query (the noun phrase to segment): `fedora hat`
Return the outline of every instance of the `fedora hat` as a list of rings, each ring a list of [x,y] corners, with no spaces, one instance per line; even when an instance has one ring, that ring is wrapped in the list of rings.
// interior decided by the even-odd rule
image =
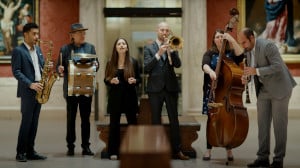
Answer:
[[[88,28],[84,28],[82,24],[80,23],[75,23],[71,25],[71,28],[69,33],[73,33],[77,31],[83,31],[88,30]]]

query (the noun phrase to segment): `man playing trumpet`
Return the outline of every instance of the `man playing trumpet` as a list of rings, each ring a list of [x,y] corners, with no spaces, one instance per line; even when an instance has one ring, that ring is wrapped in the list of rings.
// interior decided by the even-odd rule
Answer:
[[[162,107],[165,102],[166,106],[170,124],[170,137],[172,150],[175,157],[182,160],[188,160],[189,158],[182,153],[181,148],[178,114],[178,94],[180,90],[174,68],[179,68],[181,65],[181,61],[177,50],[171,50],[166,38],[170,35],[170,30],[169,25],[165,22],[160,22],[157,27],[157,39],[153,43],[148,45],[144,47],[144,64],[145,72],[149,74],[147,86],[147,92],[148,94],[152,112],[152,124],[156,125],[161,124],[161,117]]]

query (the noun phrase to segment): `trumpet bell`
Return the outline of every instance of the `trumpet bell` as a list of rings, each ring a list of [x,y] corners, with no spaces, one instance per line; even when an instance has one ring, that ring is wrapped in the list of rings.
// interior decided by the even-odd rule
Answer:
[[[179,37],[175,36],[172,36],[169,40],[169,44],[171,49],[182,49],[183,47],[183,39]]]

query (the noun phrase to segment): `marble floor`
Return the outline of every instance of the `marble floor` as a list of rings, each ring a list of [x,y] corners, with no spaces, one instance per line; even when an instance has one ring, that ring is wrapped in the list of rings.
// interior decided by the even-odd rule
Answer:
[[[68,167],[77,168],[115,168],[119,167],[119,161],[113,161],[100,158],[100,152],[104,145],[98,138],[98,133],[95,126],[95,123],[92,119],[91,142],[91,149],[97,154],[93,157],[84,157],[81,155],[80,142],[80,127],[79,118],[77,121],[77,139],[75,153],[75,157],[68,157],[65,155],[66,151],[65,135],[66,129],[66,121],[64,117],[52,118],[44,117],[43,111],[40,120],[38,132],[36,140],[36,150],[49,158],[44,161],[30,161],[23,163],[15,161],[15,152],[17,140],[18,127],[20,122],[18,117],[12,118],[0,119],[0,168],[64,168]],[[198,140],[193,145],[193,146],[197,152],[197,158],[186,161],[176,160],[171,160],[171,164],[172,168],[219,168],[223,167],[234,168],[246,167],[247,163],[251,162],[255,159],[255,155],[257,148],[257,127],[255,115],[251,115],[250,118],[249,133],[244,143],[240,146],[234,149],[234,156],[235,160],[226,167],[226,154],[224,148],[214,148],[212,152],[212,161],[203,161],[202,156],[205,151],[206,144],[205,137],[205,128],[206,116],[196,116],[197,120],[201,123],[201,130],[198,132],[199,136]],[[300,162],[299,158],[300,150],[300,135],[298,130],[300,129],[300,117],[289,117],[288,133],[287,152],[284,165],[285,168],[296,168],[300,167]],[[274,139],[272,134],[272,149],[273,150]]]

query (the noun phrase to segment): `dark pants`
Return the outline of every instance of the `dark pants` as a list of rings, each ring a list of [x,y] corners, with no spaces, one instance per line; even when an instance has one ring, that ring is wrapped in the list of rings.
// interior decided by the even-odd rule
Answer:
[[[169,120],[170,130],[170,139],[173,153],[178,153],[180,150],[181,144],[179,124],[178,115],[178,108],[177,110],[178,102],[178,93],[176,92],[169,92],[164,90],[158,93],[148,93],[151,106],[152,114],[152,123],[153,125],[157,125],[161,124],[161,117],[162,107],[164,102],[166,103],[166,107]]]
[[[124,113],[125,113],[128,125],[133,125],[137,124],[137,120],[136,111],[128,111],[125,109],[124,108],[125,106],[120,105],[119,108],[120,106],[119,110],[115,111],[112,111],[110,115],[109,139],[108,144],[108,151],[109,155],[119,155],[120,141],[120,122],[121,114]]]
[[[81,138],[82,142],[81,146],[84,147],[89,147],[90,143],[89,141],[90,137],[90,119],[91,109],[92,97],[88,97],[84,96],[80,95],[82,96],[68,96],[66,97],[67,107],[67,137],[66,135],[67,147],[70,149],[74,149],[75,146],[74,143],[76,139],[76,130],[75,130],[77,110],[79,105],[79,109],[81,120]]]
[[[38,125],[39,116],[41,107],[41,104],[38,103],[35,98],[35,94],[30,96],[22,97],[21,100],[21,112],[22,118],[19,130],[17,148],[17,153],[30,153],[34,152],[34,147],[35,141]]]

